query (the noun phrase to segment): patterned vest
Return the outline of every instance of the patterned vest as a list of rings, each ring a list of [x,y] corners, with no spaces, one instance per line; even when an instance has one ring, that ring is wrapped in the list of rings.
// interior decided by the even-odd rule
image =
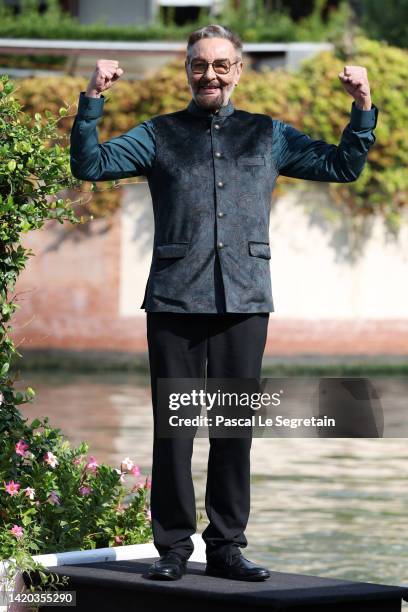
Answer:
[[[152,262],[142,307],[145,311],[187,313],[256,313],[273,311],[270,269],[269,223],[271,196],[278,173],[272,158],[273,124],[271,116],[236,110],[231,101],[214,114],[208,113],[191,100],[186,109],[152,118],[156,142],[156,159],[147,177],[152,198],[155,227]]]

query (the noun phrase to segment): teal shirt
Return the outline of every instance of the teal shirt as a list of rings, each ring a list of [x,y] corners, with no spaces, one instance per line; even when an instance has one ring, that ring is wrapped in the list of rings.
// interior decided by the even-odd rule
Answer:
[[[369,149],[374,143],[376,138],[373,132],[377,124],[378,110],[373,104],[371,110],[364,111],[357,108],[353,101],[351,109],[350,121],[343,131],[339,145],[329,144],[322,140],[315,140],[291,126],[277,119],[273,119],[273,151],[275,166],[279,173],[284,176],[315,181],[332,182],[350,182],[357,179],[363,169]],[[97,124],[102,116],[105,98],[89,98],[82,91],[79,98],[78,111],[71,132],[71,171],[76,178],[92,182],[125,178],[133,176],[146,175],[154,162],[156,153],[155,136],[152,122],[147,120],[139,124],[127,132],[100,144],[98,140]]]

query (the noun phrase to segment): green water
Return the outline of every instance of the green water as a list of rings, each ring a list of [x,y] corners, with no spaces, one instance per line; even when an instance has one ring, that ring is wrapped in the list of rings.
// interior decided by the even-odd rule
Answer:
[[[244,553],[246,557],[265,564],[274,571],[301,573],[321,576],[408,586],[408,545],[406,536],[408,499],[408,444],[405,438],[371,439],[277,439],[254,438],[251,455],[252,485],[251,515],[246,533],[248,545]],[[123,457],[131,457],[146,475],[151,472],[152,421],[149,379],[132,374],[91,374],[83,375],[24,371],[17,387],[33,386],[37,394],[34,404],[22,408],[25,417],[48,415],[53,426],[60,427],[73,445],[87,439],[91,453],[101,462],[106,462],[117,467]],[[197,437],[194,444],[193,469],[198,511],[205,517],[204,496],[209,440]],[[408,378],[398,389],[400,401],[408,396]],[[197,529],[202,532],[207,523],[205,519]],[[382,378],[383,385],[390,382]]]

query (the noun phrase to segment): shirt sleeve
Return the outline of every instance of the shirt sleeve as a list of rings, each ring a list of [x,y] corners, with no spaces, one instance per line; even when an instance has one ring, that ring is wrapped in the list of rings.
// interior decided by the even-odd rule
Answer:
[[[103,96],[96,98],[87,97],[82,91],[79,98],[78,111],[71,130],[70,143],[70,159],[71,171],[75,178],[92,182],[117,179],[147,174],[152,166],[156,153],[153,123],[148,120],[141,123],[124,134],[100,144],[98,139],[97,124],[102,116],[105,99]]]
[[[378,109],[373,105],[370,110],[364,111],[357,108],[353,101],[349,124],[344,128],[339,145],[329,144],[322,140],[314,140],[309,136],[278,120],[274,121],[278,136],[274,141],[277,145],[277,164],[279,173],[285,176],[315,181],[344,183],[355,181],[362,172],[370,148],[375,142],[376,138],[373,131],[377,125]]]

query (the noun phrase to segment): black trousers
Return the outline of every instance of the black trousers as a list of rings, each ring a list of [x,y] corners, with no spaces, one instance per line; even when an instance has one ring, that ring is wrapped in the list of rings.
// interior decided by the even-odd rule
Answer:
[[[147,330],[154,424],[153,457],[151,491],[151,512],[154,543],[160,555],[172,550],[188,558],[195,548],[190,536],[196,532],[196,509],[191,467],[194,438],[162,438],[157,436],[157,378],[260,378],[262,359],[266,342],[269,313],[243,314],[228,313],[220,314],[209,314],[159,313],[147,312]],[[239,547],[247,547],[247,541],[244,534],[250,513],[250,451],[252,440],[251,436],[244,438],[222,438],[210,437],[205,503],[209,523],[202,535],[206,545],[207,559],[224,558],[239,553]]]

